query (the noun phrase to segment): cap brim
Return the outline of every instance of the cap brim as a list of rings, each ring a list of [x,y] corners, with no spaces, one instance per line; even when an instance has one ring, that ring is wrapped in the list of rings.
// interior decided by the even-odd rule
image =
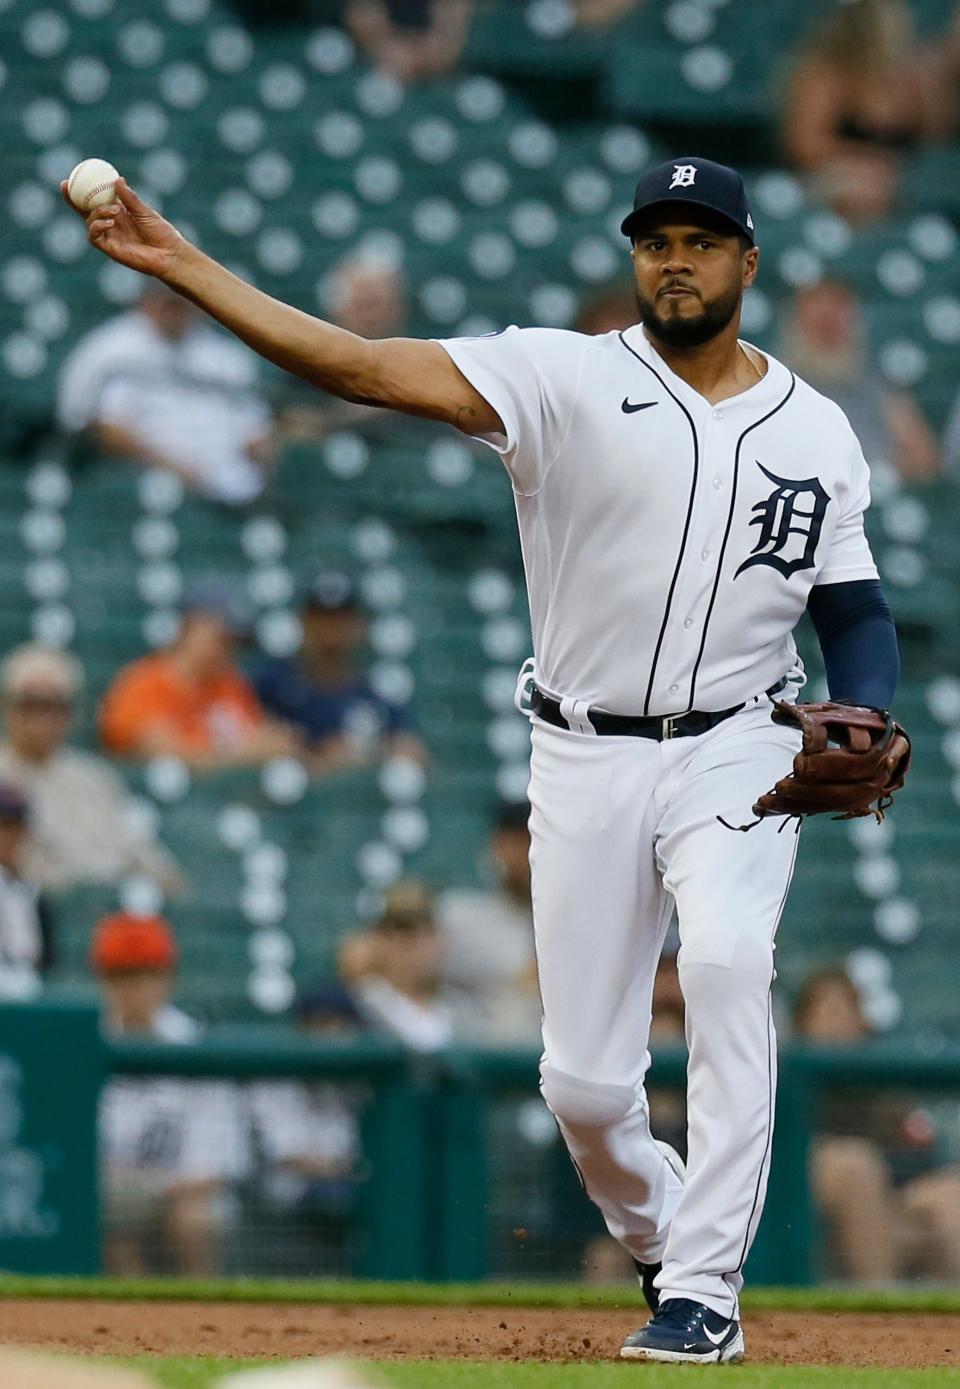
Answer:
[[[708,213],[713,220],[723,224],[731,229],[732,233],[745,236],[755,245],[754,234],[747,228],[741,225],[726,213],[694,196],[672,196],[668,198],[657,199],[632,210],[621,222],[620,229],[623,236],[632,237],[634,228],[655,209],[673,206],[686,206],[698,208],[701,212]]]

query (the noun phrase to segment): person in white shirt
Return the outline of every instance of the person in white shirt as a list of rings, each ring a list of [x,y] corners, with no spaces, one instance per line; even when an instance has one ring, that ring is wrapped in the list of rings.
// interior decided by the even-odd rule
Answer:
[[[40,993],[46,952],[36,887],[24,874],[24,852],[29,830],[29,805],[21,790],[12,784],[0,783],[0,1001],[14,1001],[32,998]]]
[[[100,1143],[105,1262],[106,1271],[123,1276],[154,1272],[207,1275],[217,1271],[221,1239],[234,1214],[230,1190],[250,1169],[249,1133],[236,1087],[225,1082],[168,1077],[120,1077],[109,1080],[102,1093],[98,1124]],[[94,929],[90,959],[101,986],[104,1004],[103,1027],[108,1038],[141,1038],[182,1045],[199,1040],[201,1027],[171,1002],[178,952],[170,924],[161,917],[119,913],[103,918]]]
[[[355,1232],[354,1212],[365,1174],[361,1141],[361,1113],[370,1098],[367,1088],[351,1081],[276,1079],[254,1081],[245,1088],[258,1164],[258,1182],[263,1238],[256,1240],[253,1272],[305,1275],[349,1273],[349,1244]],[[349,993],[337,984],[321,984],[301,996],[297,1005],[297,1030],[305,1037],[321,1043],[350,1043],[363,1034],[363,1021]]]
[[[133,873],[153,877],[169,894],[183,890],[184,883],[174,859],[143,822],[121,778],[103,757],[68,746],[71,722],[83,685],[83,672],[77,660],[65,652],[27,642],[11,650],[0,666],[0,689],[5,737],[0,742],[0,777],[22,788],[30,802],[29,834],[23,850],[24,875],[43,890],[54,892],[89,883],[112,884]]]
[[[88,433],[103,453],[174,474],[189,488],[227,506],[244,506],[260,496],[274,460],[272,414],[258,390],[256,358],[202,320],[193,307],[158,284],[146,287],[137,307],[105,321],[80,340],[64,362],[58,383],[56,415],[59,427],[69,434]]]
[[[469,1019],[471,1041],[484,1046],[539,1046],[542,1008],[537,984],[529,856],[528,802],[503,802],[496,809],[490,831],[489,859],[496,881],[494,887],[452,888],[440,894],[437,904],[437,921],[444,944],[442,976]]]
[[[347,937],[340,951],[340,977],[349,989],[363,1018],[372,1028],[391,1035],[413,1051],[430,1052],[441,1050],[452,1043],[455,1033],[455,1017],[450,998],[441,987],[444,941],[437,927],[431,895],[422,883],[412,879],[398,882],[387,893],[383,913],[372,929]]]

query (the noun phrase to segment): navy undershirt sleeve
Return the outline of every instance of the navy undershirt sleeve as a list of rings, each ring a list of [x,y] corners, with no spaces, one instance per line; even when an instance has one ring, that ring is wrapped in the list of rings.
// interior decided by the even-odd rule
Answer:
[[[900,665],[894,620],[878,580],[858,580],[812,588],[808,601],[808,609],[823,654],[830,698],[889,709],[896,689]]]

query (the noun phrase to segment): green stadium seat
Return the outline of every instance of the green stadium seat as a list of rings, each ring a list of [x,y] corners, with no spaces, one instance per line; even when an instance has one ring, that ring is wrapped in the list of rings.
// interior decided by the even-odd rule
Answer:
[[[219,2],[194,24],[169,9],[99,14],[25,0],[0,14],[7,84],[0,84],[0,127],[12,133],[0,185],[11,211],[0,291],[0,397],[11,428],[48,427],[57,369],[78,334],[128,304],[137,284],[87,252],[81,224],[58,207],[55,180],[90,150],[110,155],[211,252],[248,271],[265,290],[321,313],[322,278],[371,234],[401,254],[411,292],[410,332],[431,336],[492,330],[512,321],[570,326],[579,303],[626,270],[617,222],[643,166],[682,146],[729,158],[748,150],[765,277],[750,337],[775,349],[777,317],[796,286],[823,272],[851,281],[866,305],[871,348],[888,381],[911,388],[938,427],[954,399],[959,324],[956,147],[930,148],[906,161],[897,212],[874,227],[848,229],[778,165],[775,119],[792,52],[829,5],[643,5],[609,31],[570,33],[564,6],[478,4],[460,74],[406,89],[371,71],[337,29],[264,26],[254,36]],[[530,643],[510,485],[496,459],[445,429],[361,420],[327,438],[286,446],[271,488],[248,518],[169,493],[117,462],[77,458],[64,496],[12,461],[0,463],[0,643],[3,649],[34,634],[70,642],[87,669],[88,693],[80,735],[95,745],[95,704],[119,668],[161,637],[178,586],[214,571],[248,584],[262,639],[281,647],[295,627],[296,598],[321,565],[353,573],[372,602],[371,655],[377,678],[408,683],[430,762],[408,816],[376,769],[310,784],[289,805],[271,797],[258,770],[191,780],[181,793],[145,768],[123,768],[133,790],[157,805],[164,836],[183,862],[192,892],[168,905],[183,943],[182,1000],[206,1018],[249,1018],[267,997],[256,989],[258,934],[275,932],[292,986],[334,969],[339,936],[375,910],[377,892],[394,872],[417,872],[438,887],[477,880],[497,788],[523,784],[526,728],[512,707],[512,678]],[[914,912],[921,940],[956,949],[957,927],[944,903],[956,899],[957,772],[943,744],[960,715],[933,680],[957,669],[960,494],[953,480],[879,497],[869,529],[900,630],[906,676],[896,707],[915,737],[916,767],[881,846],[809,823],[777,954],[789,990],[816,964],[869,948],[887,957],[905,1013],[957,1030],[927,955],[906,948]],[[92,921],[121,898],[113,891],[67,894],[60,903],[63,987],[89,987],[85,959]],[[951,0],[917,0],[920,30],[937,33],[949,19]],[[891,871],[898,884],[889,912],[870,892]],[[803,633],[813,686],[822,668]]]

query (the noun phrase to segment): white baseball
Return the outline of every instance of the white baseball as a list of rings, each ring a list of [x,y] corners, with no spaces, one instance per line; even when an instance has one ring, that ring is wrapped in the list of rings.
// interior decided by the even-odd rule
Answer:
[[[71,202],[81,211],[88,212],[95,208],[116,201],[116,183],[120,176],[118,170],[106,160],[95,158],[90,158],[80,162],[69,175],[67,190]]]

